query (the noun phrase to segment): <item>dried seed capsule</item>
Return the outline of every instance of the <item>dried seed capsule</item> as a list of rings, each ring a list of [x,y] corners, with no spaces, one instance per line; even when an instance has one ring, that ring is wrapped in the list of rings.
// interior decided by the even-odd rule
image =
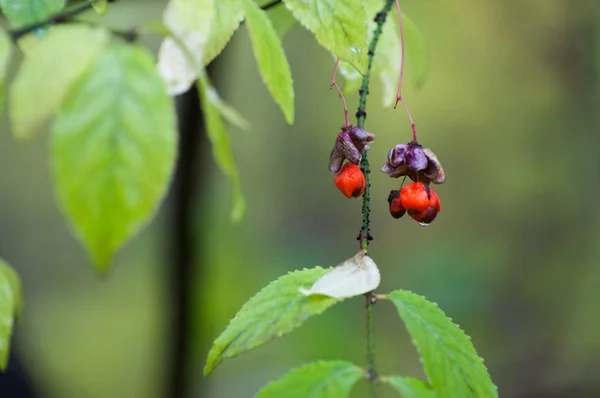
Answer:
[[[403,176],[407,176],[414,181],[419,181],[427,184],[431,183],[438,184],[444,183],[445,175],[443,168],[436,155],[429,148],[424,148],[415,141],[412,141],[407,144],[399,144],[390,150],[388,154],[387,162],[383,165],[382,170],[391,177],[396,178]]]
[[[375,135],[358,126],[354,127],[350,126],[343,126],[341,131],[338,135],[330,156],[329,167],[329,171],[333,174],[337,174],[340,170],[345,159],[357,165],[359,164],[362,158],[361,151],[369,149],[369,144],[374,141]]]

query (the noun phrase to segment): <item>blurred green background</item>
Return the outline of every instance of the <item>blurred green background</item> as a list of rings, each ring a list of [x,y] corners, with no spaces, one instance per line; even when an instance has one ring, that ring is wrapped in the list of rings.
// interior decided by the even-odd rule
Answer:
[[[600,245],[600,212],[598,206],[600,159],[600,3],[596,0],[461,0],[456,2],[404,0],[404,8],[423,33],[431,54],[429,78],[424,88],[415,92],[409,75],[404,94],[417,124],[420,143],[434,150],[446,168],[447,182],[437,188],[443,209],[433,225],[425,229],[408,219],[394,220],[388,215],[386,196],[401,183],[377,171],[391,146],[411,140],[410,125],[403,110],[383,109],[379,80],[375,78],[368,104],[367,128],[378,136],[369,153],[372,164],[372,243],[370,253],[382,271],[381,292],[404,287],[437,302],[470,336],[487,365],[502,397],[600,397]],[[223,364],[206,380],[201,372],[209,345],[249,297],[281,274],[306,267],[335,265],[358,251],[356,237],[360,223],[360,200],[348,200],[337,191],[327,170],[328,156],[344,117],[338,95],[328,88],[334,61],[301,26],[295,26],[283,40],[296,86],[296,125],[288,126],[260,80],[245,27],[240,28],[213,71],[218,90],[253,124],[249,132],[230,127],[247,201],[247,212],[241,225],[230,223],[230,186],[211,161],[204,162],[208,176],[197,202],[196,236],[206,241],[208,252],[197,256],[205,265],[196,291],[203,315],[197,322],[201,332],[191,353],[198,396],[217,398],[251,397],[261,385],[310,360],[341,358],[365,364],[365,327],[363,299],[350,300],[307,322],[302,328],[257,350]],[[27,143],[14,142],[5,117],[0,132],[0,254],[16,268],[23,280],[26,308],[13,342],[41,398],[159,398],[165,381],[170,317],[165,282],[171,265],[165,244],[170,230],[165,229],[167,201],[153,223],[121,251],[108,278],[97,278],[81,246],[74,240],[54,201],[49,168],[47,136]],[[415,351],[392,305],[381,303],[375,307],[377,360],[379,372],[424,377]],[[106,20],[112,27],[130,27],[160,17],[165,1],[125,0],[110,5]],[[143,36],[142,41],[156,51],[159,38]],[[351,114],[356,109],[358,94],[348,97]],[[364,384],[354,390],[353,397],[364,397]],[[389,388],[382,387],[383,397],[395,396]]]

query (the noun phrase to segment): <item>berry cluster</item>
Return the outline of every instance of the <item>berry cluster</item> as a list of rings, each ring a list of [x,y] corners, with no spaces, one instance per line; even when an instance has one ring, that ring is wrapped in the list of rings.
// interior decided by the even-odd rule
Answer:
[[[436,218],[437,214],[440,210],[440,204],[438,196],[432,188],[420,182],[414,182],[405,186],[400,190],[392,190],[388,198],[389,208],[390,214],[395,218],[400,218],[406,213],[421,225],[424,226],[429,224]]]
[[[407,144],[398,144],[388,152],[388,158],[381,170],[391,177],[396,178],[407,176],[414,181],[398,190],[392,190],[388,198],[390,214],[395,218],[401,218],[406,212],[422,226],[429,225],[436,217],[440,209],[440,201],[434,190],[430,187],[430,183],[439,184],[445,182],[445,173],[436,155],[429,148],[424,148],[415,141],[411,141]]]
[[[430,183],[439,184],[445,182],[445,173],[436,155],[429,148],[424,148],[415,141],[404,144],[398,144],[388,152],[387,160],[381,170],[393,178],[408,177],[414,182],[402,187],[398,190],[392,190],[388,198],[390,215],[395,218],[400,218],[406,213],[423,226],[429,225],[441,210],[439,198],[434,190],[430,187]],[[369,150],[369,143],[374,141],[375,135],[360,127],[344,126],[338,136],[330,157],[329,169],[331,173],[335,174],[334,183],[347,198],[357,198],[363,195],[366,187],[365,176],[358,165],[362,158],[362,150]]]

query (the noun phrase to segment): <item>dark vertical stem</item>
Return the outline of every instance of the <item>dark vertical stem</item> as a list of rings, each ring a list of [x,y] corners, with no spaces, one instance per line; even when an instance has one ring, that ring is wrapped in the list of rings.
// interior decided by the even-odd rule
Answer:
[[[206,163],[211,162],[210,149],[200,105],[199,93],[195,84],[189,91],[177,98],[180,141],[178,159],[172,189],[172,199],[168,239],[170,251],[168,259],[168,296],[171,300],[169,313],[172,317],[168,323],[172,327],[168,336],[170,368],[163,396],[167,398],[185,398],[191,396],[191,388],[194,384],[196,396],[203,396],[198,391],[198,381],[192,382],[192,374],[190,353],[199,351],[192,341],[203,341],[204,328],[195,319],[205,319],[203,312],[203,300],[198,300],[197,296],[203,289],[197,285],[205,271],[202,259],[196,255],[207,252],[201,244],[207,240],[195,235],[195,220],[205,218],[195,213],[195,207],[207,212],[206,206],[196,206],[198,198],[198,190],[207,184]],[[207,72],[211,80],[215,81],[216,61],[207,66]],[[264,5],[261,9],[266,10],[283,3],[278,0]]]
[[[358,109],[356,114],[358,127],[364,127],[366,116],[366,106],[373,60],[378,42],[383,30],[383,27],[394,0],[385,0],[385,4],[375,17],[376,26],[373,37],[368,49],[368,65],[359,92],[360,96]],[[374,342],[374,330],[373,307],[376,301],[372,292],[365,294],[366,305],[367,335],[367,346],[368,378],[370,382],[370,393],[372,398],[377,398],[378,394],[376,384],[378,377],[376,370]],[[367,155],[367,151],[363,151],[360,166],[365,177],[366,183],[365,191],[363,196],[362,213],[362,223],[359,236],[360,245],[363,251],[367,254],[369,242],[372,238],[370,234],[370,183],[369,179],[370,169]]]
[[[201,259],[196,258],[196,254],[205,252],[199,245],[204,241],[194,234],[196,217],[195,212],[199,188],[206,184],[207,177],[201,162],[207,152],[207,145],[198,92],[194,84],[189,91],[177,98],[179,127],[179,154],[172,189],[168,238],[170,250],[167,263],[168,275],[168,297],[171,301],[169,311],[171,318],[167,323],[172,327],[168,336],[170,368],[165,391],[162,396],[166,398],[183,398],[191,396],[191,368],[190,354],[193,350],[191,338],[197,339],[198,328],[195,319],[203,319],[202,308],[195,296],[199,290],[194,287],[204,270]]]
[[[36,395],[33,389],[32,381],[29,376],[27,370],[21,362],[19,357],[16,353],[14,347],[14,342],[13,340],[8,366],[5,372],[0,374],[0,397],[21,398],[35,398]]]

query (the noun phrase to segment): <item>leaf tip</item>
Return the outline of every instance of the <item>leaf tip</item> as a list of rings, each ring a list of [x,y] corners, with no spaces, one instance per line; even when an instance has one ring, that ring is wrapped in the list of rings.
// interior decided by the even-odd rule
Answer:
[[[112,253],[107,253],[91,250],[89,254],[97,276],[102,279],[106,279],[108,277],[112,261],[113,255]]]
[[[214,367],[210,362],[209,364],[208,361],[203,370],[203,374],[205,378],[206,377],[209,376],[212,372],[214,368]]]
[[[95,3],[92,3],[92,6],[96,12],[98,14],[102,16],[106,14],[107,10],[107,1],[105,0],[101,1],[99,1]]]
[[[246,206],[245,203],[245,199],[241,196],[239,196],[235,201],[233,208],[231,212],[231,217],[232,221],[236,224],[241,222],[243,218],[245,211]]]
[[[293,125],[295,120],[295,116],[294,107],[292,104],[291,108],[286,109],[284,112],[284,116],[286,121],[289,125]]]
[[[218,342],[215,341],[208,354],[207,358],[206,363],[203,369],[203,375],[206,377],[213,373],[214,369],[222,362],[222,358],[220,356],[222,353],[222,349],[219,349]]]

